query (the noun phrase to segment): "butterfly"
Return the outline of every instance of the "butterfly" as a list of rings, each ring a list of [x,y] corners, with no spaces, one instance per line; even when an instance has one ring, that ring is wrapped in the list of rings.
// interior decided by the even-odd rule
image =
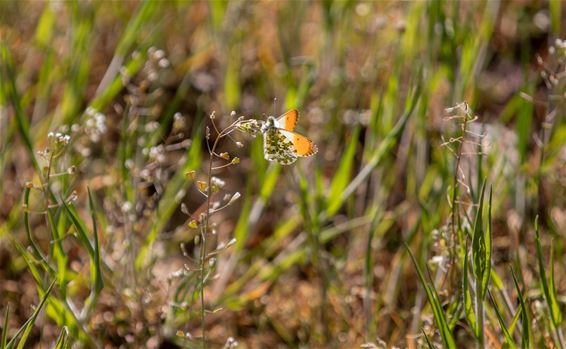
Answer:
[[[299,115],[298,111],[293,109],[278,117],[268,116],[267,121],[262,121],[253,119],[245,120],[238,126],[239,129],[254,136],[260,132],[263,134],[264,140],[263,144],[264,158],[269,161],[274,161],[284,165],[289,165],[295,162],[298,157],[305,157],[313,155],[318,152],[318,148],[311,140],[304,136],[295,132],[294,129],[298,121]]]

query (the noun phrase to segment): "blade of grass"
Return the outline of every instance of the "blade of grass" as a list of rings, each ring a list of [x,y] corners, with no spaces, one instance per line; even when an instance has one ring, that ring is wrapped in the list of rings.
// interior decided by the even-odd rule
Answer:
[[[30,218],[29,207],[30,207],[29,200],[30,195],[31,191],[31,188],[27,187],[24,190],[24,225],[27,237],[30,243],[30,245],[34,253],[36,258],[46,261],[46,259],[43,255],[40,249],[36,243],[32,233],[29,218]]]
[[[89,255],[90,259],[90,267],[91,289],[89,296],[85,302],[83,309],[80,315],[80,319],[86,319],[91,311],[95,309],[98,299],[98,297],[104,286],[101,264],[98,231],[96,219],[96,211],[90,188],[87,188],[89,205],[93,229],[93,243],[91,243],[87,235],[87,231],[82,220],[76,215],[72,215],[71,218],[78,230],[84,230],[79,235],[83,235],[84,243],[92,248],[92,253]],[[73,213],[68,207],[67,211]]]
[[[81,217],[79,217],[78,213],[72,204],[67,204],[63,198],[61,198],[62,207],[63,207],[68,217],[75,227],[76,229],[78,239],[86,250],[92,262],[94,259],[94,249],[90,240],[88,230]]]
[[[281,244],[297,227],[301,222],[300,218],[296,217],[289,220],[284,224],[276,228],[273,235],[267,239],[259,246],[246,255],[246,259],[250,259],[254,257],[271,258],[277,251],[277,249]],[[249,283],[249,281],[255,277],[264,265],[265,263],[260,259],[251,264],[246,272],[236,280],[234,280],[223,292],[218,293],[221,300],[230,298]],[[223,304],[223,301],[218,302]]]
[[[133,56],[123,67],[123,76],[118,76],[108,83],[106,87],[99,92],[89,105],[92,109],[99,111],[103,110],[124,88],[128,82],[126,78],[135,76],[140,71],[147,59],[147,54],[145,50],[141,50],[138,54]]]
[[[562,320],[562,316],[556,296],[556,288],[554,278],[553,255],[553,250],[551,245],[550,252],[550,261],[549,259],[550,277],[547,279],[546,271],[543,259],[543,253],[540,238],[540,234],[538,222],[538,215],[535,219],[535,231],[536,253],[540,276],[542,289],[543,289],[545,298],[548,304],[553,324],[558,327]]]
[[[515,349],[516,345],[504,321],[503,316],[502,316],[496,301],[489,290],[488,289],[488,294],[492,304],[502,331],[505,337],[505,344],[508,348]]]
[[[313,318],[313,322],[319,321],[322,325],[322,336],[317,336],[316,332],[313,336],[320,337],[321,343],[326,343],[330,336],[330,331],[328,327],[327,297],[329,284],[325,264],[322,256],[320,238],[320,227],[316,212],[321,212],[317,208],[316,194],[309,191],[309,183],[302,172],[295,167],[298,179],[299,189],[299,210],[303,219],[307,236],[309,256],[309,260],[319,275],[319,294],[320,304],[316,312],[313,312],[313,316],[316,315],[319,319]]]
[[[139,38],[140,30],[145,23],[151,23],[151,19],[157,16],[161,11],[162,7],[160,3],[155,1],[145,0],[139,4],[135,14],[133,15],[118,44],[113,58],[97,89],[96,93],[97,99],[109,91],[108,86],[115,87],[116,80],[121,80],[121,77],[116,77],[125,58],[132,48],[134,44]]]
[[[85,330],[80,322],[68,304],[63,300],[51,297],[46,308],[46,314],[54,320],[59,325],[65,325],[69,327],[74,337],[77,338],[88,347],[96,347],[94,341],[91,337]],[[10,235],[10,240],[15,248],[23,258],[36,284],[40,296],[44,295],[46,291],[44,290],[42,273],[37,269],[37,264],[43,268],[44,272],[48,272],[49,268],[40,260],[38,264],[33,258],[31,254],[17,241]],[[52,276],[58,276],[54,272]]]
[[[531,348],[530,342],[532,337],[531,331],[531,324],[527,306],[523,297],[523,293],[520,289],[515,273],[513,269],[511,269],[512,276],[517,293],[519,299],[521,312],[522,336],[521,347],[524,349]]]
[[[340,158],[341,159],[337,170],[331,182],[326,200],[326,211],[328,216],[334,215],[340,207],[342,203],[341,197],[344,190],[350,181],[356,153],[358,142],[357,142],[361,128],[359,124],[354,130],[351,136],[348,146]]]
[[[89,201],[89,207],[90,207],[93,230],[94,240],[94,275],[95,273],[94,282],[94,288],[97,294],[101,291],[104,286],[104,284],[102,276],[102,272],[100,256],[100,251],[98,231],[96,219],[96,210],[92,196],[91,188],[87,188]]]
[[[53,280],[50,285],[47,289],[39,305],[35,309],[31,316],[26,322],[23,327],[22,337],[18,342],[16,349],[23,349],[26,343],[37,318],[46,303],[48,299],[52,289],[55,284],[56,280]],[[8,344],[8,348],[10,348],[14,345],[11,340]],[[18,334],[12,339],[13,340],[17,338]]]
[[[249,221],[250,213],[252,208],[251,189],[246,190],[246,195],[244,195],[244,200],[242,208],[237,222],[234,231],[234,236],[236,240],[235,250],[238,251],[242,250],[245,245],[249,231]]]
[[[67,328],[68,327],[64,326],[63,327],[56,343],[55,348],[56,349],[64,349],[68,347],[68,337],[69,333]]]
[[[522,312],[522,308],[518,308],[508,328],[509,330],[510,335],[513,335],[517,324],[521,316],[520,316]]]
[[[485,345],[484,322],[485,321],[484,302],[491,272],[491,240],[490,236],[491,214],[491,192],[488,207],[488,228],[484,231],[484,222],[483,218],[484,198],[486,183],[484,179],[482,187],[477,210],[473,233],[472,245],[473,270],[475,281],[475,314],[477,322],[476,333],[479,345],[482,349]]]
[[[224,77],[224,103],[228,110],[233,110],[239,106],[241,93],[240,86],[241,86],[240,81],[241,57],[240,52],[242,48],[238,45],[234,45],[236,46],[231,48]]]
[[[92,42],[96,33],[94,29],[95,19],[95,8],[91,3],[66,2],[68,10],[71,15],[71,19],[67,30],[73,34],[70,37],[70,52],[65,63],[66,69],[64,78],[65,84],[63,88],[63,95],[58,105],[52,125],[58,125],[61,121],[68,125],[74,122],[81,114],[79,110],[83,104],[88,83],[89,74],[91,69],[91,63],[90,58],[93,48]]]
[[[464,305],[466,317],[476,337],[479,336],[479,331],[473,305],[472,297],[471,292],[469,285],[469,266],[468,247],[466,246],[464,257],[464,266],[462,271],[463,277],[463,289]]]
[[[372,172],[375,167],[383,161],[388,152],[399,140],[399,138],[403,131],[409,118],[412,114],[420,98],[421,92],[421,86],[419,82],[412,96],[408,108],[397,123],[380,144],[366,165],[359,171],[357,175],[344,190],[341,194],[340,201],[340,205],[355,191]]]
[[[14,109],[17,126],[28,154],[33,165],[37,172],[40,172],[39,164],[36,158],[32,139],[30,133],[30,127],[29,122],[22,106],[22,102],[16,86],[16,73],[12,56],[8,47],[2,42],[0,42],[0,71],[2,74],[1,82],[4,90]]]
[[[562,2],[560,1],[550,1],[548,2],[551,21],[551,27],[553,32],[555,36],[560,36],[561,32],[561,23],[563,18],[562,13]]]
[[[303,244],[307,241],[307,237],[306,233],[299,234],[291,243],[285,243],[285,250],[278,255],[273,257],[279,250],[282,244],[287,241],[288,237],[297,227],[301,223],[299,219],[295,218],[290,220],[278,228],[271,238],[255,249],[252,255],[273,259],[274,263],[267,263],[264,258],[254,263],[243,276],[228,286],[222,296],[220,303],[227,302],[234,302],[231,304],[240,304],[229,299],[241,289],[251,283],[254,278],[262,277],[261,281],[273,280],[270,277],[270,272],[277,269],[278,275],[294,265],[294,264],[281,262],[289,255],[289,246],[293,246],[296,251],[301,253],[295,255],[286,260],[296,262],[303,261],[307,253]],[[320,240],[322,244],[327,243],[338,236],[345,233],[364,226],[370,224],[372,217],[362,216],[351,220],[342,224],[325,229],[320,232]]]
[[[67,269],[68,259],[63,247],[63,237],[60,232],[56,217],[57,215],[54,209],[48,208],[47,211],[47,219],[51,235],[52,247],[51,255],[55,260],[57,264],[57,270],[56,275],[59,282],[58,283],[62,298],[65,299],[67,295],[67,275],[68,267]]]
[[[425,330],[421,329],[422,332],[426,342],[429,349],[437,349],[437,348],[430,340],[428,336],[424,331]]]
[[[416,259],[408,245],[405,246],[412,260],[419,278],[426,294],[433,311],[435,321],[445,348],[449,349],[456,348],[456,345],[450,329],[446,320],[445,315],[437,295],[434,285],[428,283]]]
[[[550,313],[552,322],[555,332],[555,336],[560,348],[564,348],[563,337],[561,330],[562,314],[557,299],[554,272],[553,249],[552,243],[550,248],[549,271],[549,278],[547,278],[543,257],[538,220],[538,214],[535,219],[535,231],[536,255],[539,268],[540,280],[541,287],[543,290],[544,297]]]

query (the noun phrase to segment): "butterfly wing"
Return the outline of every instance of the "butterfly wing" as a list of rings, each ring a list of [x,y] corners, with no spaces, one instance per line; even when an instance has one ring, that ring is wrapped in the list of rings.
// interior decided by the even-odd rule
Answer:
[[[299,157],[304,157],[311,156],[317,153],[318,149],[316,145],[308,138],[295,132],[293,132],[281,129],[276,130],[289,141],[292,145],[292,149],[295,155]]]
[[[298,111],[296,109],[292,109],[287,112],[279,117],[276,121],[276,127],[282,129],[289,131],[293,131],[296,126],[298,121],[299,115]]]
[[[264,134],[264,156],[267,161],[275,161],[283,165],[288,165],[294,163],[297,159],[297,155],[294,149],[294,145],[292,141],[282,133],[284,130],[273,128],[269,128]]]

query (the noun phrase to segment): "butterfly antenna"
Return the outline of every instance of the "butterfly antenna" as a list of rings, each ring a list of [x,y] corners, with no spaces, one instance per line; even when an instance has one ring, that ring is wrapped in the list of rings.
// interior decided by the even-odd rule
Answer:
[[[276,96],[273,100],[273,114],[275,117],[276,113],[276,105],[277,99]]]

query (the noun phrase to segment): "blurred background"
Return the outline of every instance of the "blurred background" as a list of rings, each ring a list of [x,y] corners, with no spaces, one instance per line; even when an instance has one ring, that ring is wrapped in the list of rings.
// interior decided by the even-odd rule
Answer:
[[[0,2],[0,305],[7,342],[27,348],[84,347],[91,348],[372,348],[465,347],[475,342],[480,347],[562,347],[560,314],[566,288],[565,250],[566,206],[565,42],[565,8],[560,1],[279,1],[6,1]],[[206,233],[206,265],[200,265],[202,216],[208,204],[205,196],[211,145],[218,135],[215,128],[229,127],[239,116],[262,120],[295,107],[300,112],[297,131],[315,141],[320,152],[286,167],[264,160],[261,135],[255,138],[236,130],[219,142],[218,153],[225,152],[233,164],[213,171],[215,212]],[[484,181],[489,204],[491,282],[484,326],[478,326],[464,305],[466,258],[479,205]],[[450,333],[443,332],[437,309],[417,273],[417,263],[434,289]],[[541,281],[552,280],[550,297]],[[542,236],[535,240],[535,216]],[[206,282],[199,279],[205,266]],[[515,286],[511,268],[521,286]]]

